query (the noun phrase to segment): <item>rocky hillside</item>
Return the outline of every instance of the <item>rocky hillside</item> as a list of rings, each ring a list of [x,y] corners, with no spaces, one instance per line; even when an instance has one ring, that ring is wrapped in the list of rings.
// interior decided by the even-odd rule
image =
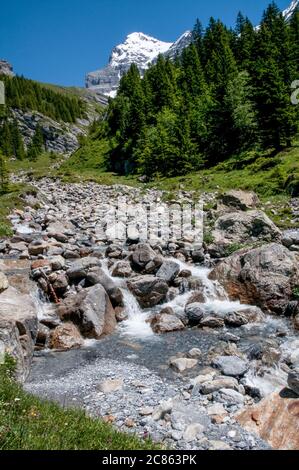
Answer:
[[[37,128],[41,129],[44,139],[45,151],[59,154],[70,155],[79,147],[79,138],[87,134],[88,128],[93,121],[99,118],[102,107],[107,104],[107,100],[101,95],[95,92],[77,88],[65,88],[41,84],[15,76],[13,72],[13,68],[7,61],[0,61],[0,74],[3,78],[6,89],[6,111],[1,110],[1,128],[5,122],[16,122],[21,133],[25,148],[29,147]],[[5,155],[9,158],[13,155]]]

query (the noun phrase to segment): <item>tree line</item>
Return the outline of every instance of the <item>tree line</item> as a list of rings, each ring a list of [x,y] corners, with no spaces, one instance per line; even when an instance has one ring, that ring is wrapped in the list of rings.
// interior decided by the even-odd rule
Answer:
[[[105,119],[96,137],[108,139],[111,148],[107,159],[110,168],[121,173],[139,173],[151,176],[159,175],[172,176],[181,175],[194,170],[215,165],[234,155],[242,158],[243,154],[254,149],[258,150],[271,149],[276,152],[291,144],[298,131],[298,108],[291,103],[291,83],[299,77],[299,13],[297,9],[290,22],[286,22],[275,3],[271,3],[264,14],[259,28],[254,28],[249,19],[240,13],[234,30],[228,28],[220,21],[212,18],[205,32],[199,20],[195,25],[192,42],[174,62],[160,55],[157,62],[147,70],[142,79],[136,65],[132,65],[127,74],[122,78],[117,97],[109,102]]]
[[[30,110],[37,111],[57,121],[62,121],[68,123],[74,123],[77,118],[84,118],[86,110],[85,103],[79,98],[75,96],[70,96],[57,92],[38,83],[20,76],[12,77],[4,76],[0,76],[0,80],[4,82],[5,86],[6,104],[7,108],[17,108],[25,111]]]
[[[25,149],[23,137],[20,130],[16,119],[11,120],[4,118],[0,127],[0,150],[5,158],[14,158],[21,160],[27,158],[35,162],[39,156],[45,151],[45,141],[42,129],[39,125],[36,128],[30,143],[26,149]]]

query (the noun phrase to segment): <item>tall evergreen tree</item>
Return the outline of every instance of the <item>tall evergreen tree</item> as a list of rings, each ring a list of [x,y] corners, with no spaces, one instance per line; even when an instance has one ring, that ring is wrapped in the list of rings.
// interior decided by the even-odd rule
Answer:
[[[7,164],[4,156],[0,150],[0,193],[3,194],[7,193],[9,190],[9,174]]]

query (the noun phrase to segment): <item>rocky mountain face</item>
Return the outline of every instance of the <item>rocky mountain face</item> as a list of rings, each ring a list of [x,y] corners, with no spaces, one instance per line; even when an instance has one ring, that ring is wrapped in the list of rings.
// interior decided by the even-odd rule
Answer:
[[[15,75],[13,71],[13,68],[11,64],[5,60],[1,60],[0,58],[0,75],[4,75],[12,77]]]
[[[116,46],[113,50],[108,66],[100,70],[87,74],[86,79],[86,87],[93,89],[107,96],[112,97],[116,96],[117,91],[121,77],[127,72],[133,63],[137,65],[142,75],[149,66],[156,61],[157,57],[162,54],[170,58],[175,58],[191,41],[192,33],[189,31],[185,33],[174,43],[163,42],[142,33],[133,33],[128,35],[124,43]]]
[[[87,74],[86,79],[86,88],[93,89],[104,95],[112,98],[116,96],[117,91],[121,77],[125,74],[133,63],[137,65],[142,75],[149,65],[155,62],[160,53],[171,59],[173,59],[181,53],[183,49],[191,43],[192,35],[192,31],[186,31],[178,40],[173,43],[163,42],[159,40],[142,33],[133,33],[128,35],[124,43],[117,46],[113,49],[108,65],[102,69]],[[288,21],[292,16],[299,3],[299,0],[293,0],[288,8],[283,11],[283,15]]]
[[[159,55],[167,52],[174,44],[160,41],[154,38],[141,33],[136,32],[128,35],[124,43],[117,46],[113,49],[108,66],[101,70],[89,73],[86,78],[86,87],[95,89],[107,96],[114,97],[116,94],[121,77],[127,72],[132,64],[136,63],[142,75],[147,68]]]

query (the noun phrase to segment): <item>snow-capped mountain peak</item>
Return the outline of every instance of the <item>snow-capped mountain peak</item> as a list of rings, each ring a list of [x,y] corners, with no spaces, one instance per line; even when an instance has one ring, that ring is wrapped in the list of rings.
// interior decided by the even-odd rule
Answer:
[[[135,32],[128,35],[123,43],[118,45],[113,49],[108,66],[100,70],[87,74],[86,79],[86,87],[96,90],[100,93],[107,96],[112,97],[116,96],[121,77],[127,72],[132,64],[136,64],[142,76],[147,68],[156,61],[160,53],[171,59],[173,59],[183,51],[192,41],[192,31],[186,31],[178,40],[173,43],[169,42],[164,42],[141,32]],[[283,11],[283,15],[287,21],[291,18],[296,8],[299,4],[299,0],[293,0],[288,8]],[[259,29],[258,25],[255,29]]]
[[[287,9],[284,10],[283,13],[284,18],[288,21],[292,16],[296,9],[299,5],[299,0],[293,0]]]
[[[146,68],[159,54],[167,52],[172,45],[172,43],[164,42],[140,32],[135,32],[128,35],[124,43],[117,46],[113,49],[109,64],[110,66],[115,67],[122,65],[135,63],[142,68]]]

